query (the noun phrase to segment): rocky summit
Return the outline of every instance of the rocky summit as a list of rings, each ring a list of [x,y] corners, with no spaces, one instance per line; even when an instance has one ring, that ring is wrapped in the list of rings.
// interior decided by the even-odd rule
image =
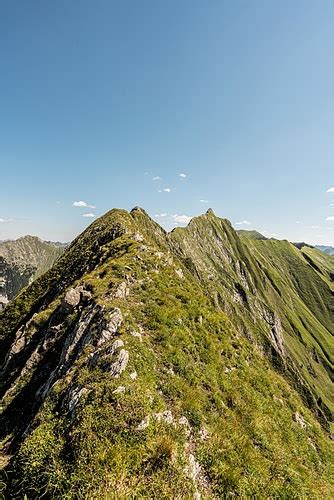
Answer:
[[[153,498],[334,498],[332,425],[334,405],[333,377],[334,289],[334,258],[314,248],[266,238],[255,232],[235,232],[228,220],[217,217],[212,210],[191,220],[188,226],[167,233],[139,207],[129,212],[114,209],[96,221],[72,243],[49,271],[42,275],[10,302],[0,316],[1,391],[2,495],[6,498],[64,498],[68,499]]]

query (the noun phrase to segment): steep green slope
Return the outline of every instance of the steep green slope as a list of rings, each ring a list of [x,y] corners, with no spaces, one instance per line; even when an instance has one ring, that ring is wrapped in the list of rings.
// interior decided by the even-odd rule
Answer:
[[[39,276],[49,269],[57,259],[64,252],[64,245],[58,245],[43,241],[36,237],[32,236],[26,236],[16,240],[0,242],[0,309],[2,304],[7,304],[22,288],[26,286]]]
[[[0,354],[2,358],[1,393],[3,397],[3,411],[0,428],[4,449],[6,496],[10,498],[41,498],[156,498],[221,498],[227,496],[266,498],[330,498],[334,491],[332,466],[333,446],[325,430],[325,416],[317,405],[306,406],[305,392],[298,393],[286,377],[287,351],[282,310],[272,309],[273,299],[281,300],[250,249],[241,240],[227,221],[218,218],[211,212],[192,221],[188,228],[167,234],[139,208],[129,213],[114,209],[92,224],[69,248],[52,269],[20,294],[2,313],[0,327]]]
[[[332,413],[334,409],[333,398],[333,383],[334,343],[333,339],[334,329],[333,313],[334,309],[334,299],[329,281],[324,279],[327,274],[326,268],[318,261],[320,273],[310,262],[311,257],[305,259],[305,255],[312,255],[314,260],[319,252],[314,249],[304,246],[301,251],[287,241],[270,240],[264,241],[247,240],[247,245],[259,266],[277,292],[275,297],[267,298],[280,312],[280,316],[282,320],[284,341],[294,363],[292,369],[295,373],[300,372],[301,378],[313,393],[318,405],[323,409],[330,419],[332,419],[328,410]]]
[[[269,239],[259,232],[255,230],[237,230],[237,234],[241,236],[246,236],[251,239],[260,240],[264,240]]]
[[[306,260],[331,289],[334,292],[334,257],[326,254],[315,248],[303,247],[301,250]]]

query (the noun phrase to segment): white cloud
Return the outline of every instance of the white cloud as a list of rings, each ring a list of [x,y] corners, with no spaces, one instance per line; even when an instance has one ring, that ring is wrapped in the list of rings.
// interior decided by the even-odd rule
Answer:
[[[92,208],[96,208],[95,206],[84,201],[80,200],[81,201],[77,201],[73,202],[73,206],[76,207]]]
[[[312,229],[321,229],[321,226],[317,225],[313,225],[309,227]]]
[[[165,217],[169,214],[165,213],[159,213],[161,214],[156,214],[155,217],[158,218]]]
[[[175,214],[171,216],[173,218],[175,222],[183,224],[188,224],[192,218],[192,217],[185,215],[181,215]]]
[[[334,221],[334,216],[328,216],[326,219],[326,221]]]
[[[5,223],[14,222],[14,219],[8,219],[0,218],[0,223]]]
[[[327,193],[334,193],[334,186],[330,188],[327,190]]]
[[[162,178],[160,176],[156,176],[151,179],[154,181],[161,180]]]
[[[300,224],[301,222],[300,221],[296,221],[296,224]]]
[[[247,220],[242,221],[236,222],[236,225],[251,225],[251,222]]]
[[[95,214],[93,213],[86,213],[82,214],[83,217],[88,218],[94,218],[95,216]]]
[[[260,232],[262,235],[268,238],[278,238],[279,236],[279,235],[275,233],[271,233],[268,231],[264,229],[263,228]]]
[[[167,187],[168,188],[164,188],[163,191],[166,192],[170,193],[171,192],[171,188]]]
[[[204,199],[203,199],[198,200],[202,203],[208,203],[208,200]]]
[[[184,178],[188,177],[186,176],[188,175],[184,173],[180,173],[179,176],[179,177]]]

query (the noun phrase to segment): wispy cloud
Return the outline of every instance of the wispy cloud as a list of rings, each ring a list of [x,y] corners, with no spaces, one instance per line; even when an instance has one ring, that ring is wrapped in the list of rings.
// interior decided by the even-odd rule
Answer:
[[[154,181],[161,180],[162,178],[160,176],[156,176],[151,179]]]
[[[236,225],[251,225],[251,222],[247,220],[243,220],[243,221],[236,222]]]
[[[155,217],[158,218],[166,217],[168,214],[166,213],[161,213],[159,214],[155,214]]]
[[[317,225],[313,225],[309,226],[309,227],[314,230],[318,230],[321,229],[321,226]]]
[[[74,201],[73,204],[74,207],[78,207],[91,208],[96,208],[95,206],[84,201],[80,200],[81,201]]]
[[[181,178],[186,178],[187,176],[188,175],[184,173],[180,173],[179,176]]]
[[[327,190],[327,193],[334,193],[334,186],[330,188]]]
[[[198,200],[202,203],[208,203],[208,200],[204,199],[203,199]]]
[[[2,218],[0,218],[0,223],[8,223],[13,222],[16,220],[12,218],[6,218],[8,219]],[[22,220],[24,220],[23,218]]]
[[[260,232],[262,235],[268,238],[277,238],[279,237],[278,234],[274,233],[272,233],[264,229],[263,228]]]
[[[183,215],[173,214],[172,217],[173,218],[175,222],[183,224],[187,224],[191,221],[192,217],[191,216]]]
[[[86,213],[82,214],[83,217],[88,218],[94,218],[95,216],[95,214],[93,213]]]
[[[171,188],[167,187],[162,190],[165,192],[170,193],[171,192]]]
[[[326,221],[334,221],[334,216],[328,216],[326,219]]]

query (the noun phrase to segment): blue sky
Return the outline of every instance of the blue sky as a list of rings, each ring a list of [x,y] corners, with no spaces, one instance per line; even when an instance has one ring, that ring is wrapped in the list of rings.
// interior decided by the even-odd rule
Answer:
[[[254,228],[278,237],[334,245],[334,196],[334,66],[333,1],[203,0],[145,0],[47,1],[1,0],[0,5],[0,159],[1,187],[0,210],[0,239],[33,233],[45,239],[69,241],[94,219],[86,214],[100,215],[114,207],[130,208],[139,204],[168,229],[212,207],[218,215],[229,218],[237,228]],[[72,206],[76,202],[85,202],[89,206]]]

